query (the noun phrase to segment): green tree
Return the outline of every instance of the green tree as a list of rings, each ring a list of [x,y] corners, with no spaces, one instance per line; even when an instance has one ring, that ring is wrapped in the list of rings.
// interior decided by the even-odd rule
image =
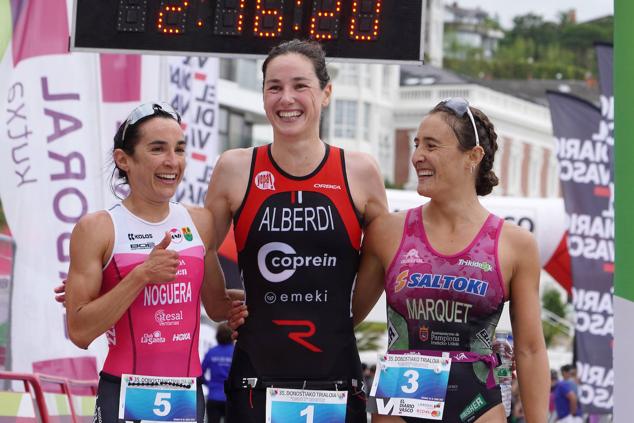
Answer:
[[[564,303],[561,298],[559,291],[553,288],[545,289],[542,295],[542,304],[543,308],[562,318],[566,318],[566,308]]]
[[[455,35],[455,28],[447,29],[446,34],[446,48],[448,53],[443,66],[447,68],[474,78],[503,79],[585,79],[591,75],[596,75],[596,63],[594,42],[611,42],[613,35],[613,16],[580,24],[573,23],[571,11],[561,11],[557,22],[546,21],[542,16],[532,13],[516,16],[513,21],[513,27],[505,33],[493,58],[484,60],[481,51],[472,47],[462,46]]]
[[[381,322],[363,322],[355,328],[355,334],[357,341],[357,347],[359,351],[373,351],[378,350],[381,346],[379,342],[386,332],[386,324]]]
[[[563,319],[566,319],[566,305],[561,299],[560,293],[555,288],[549,288],[544,291],[542,295],[542,308]],[[567,337],[567,327],[551,319],[547,320],[543,320],[542,324],[545,341],[547,346],[550,346],[556,338]]]

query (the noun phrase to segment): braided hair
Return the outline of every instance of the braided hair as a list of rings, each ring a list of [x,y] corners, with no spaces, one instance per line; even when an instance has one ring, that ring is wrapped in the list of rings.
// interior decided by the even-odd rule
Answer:
[[[497,136],[493,123],[489,119],[482,111],[474,107],[469,106],[474,118],[478,134],[480,145],[484,151],[484,155],[477,168],[476,183],[476,192],[480,197],[491,193],[494,186],[499,184],[498,178],[493,171],[493,166],[495,154],[498,149]],[[430,114],[441,113],[445,121],[453,130],[459,142],[459,149],[464,152],[468,151],[476,146],[476,142],[472,124],[469,118],[466,114],[462,117],[457,116],[453,110],[445,105],[443,101],[432,109]]]

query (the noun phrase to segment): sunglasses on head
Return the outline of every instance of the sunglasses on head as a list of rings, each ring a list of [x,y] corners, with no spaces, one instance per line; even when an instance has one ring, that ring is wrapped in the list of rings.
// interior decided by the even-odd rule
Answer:
[[[441,104],[450,109],[457,116],[463,118],[466,112],[470,120],[474,131],[475,138],[475,142],[476,146],[480,145],[478,133],[475,121],[467,100],[463,98],[459,97],[456,97],[441,101]]]
[[[155,115],[159,111],[171,115],[180,125],[181,121],[181,117],[168,103],[162,102],[157,103],[146,103],[139,106],[131,112],[125,122],[122,134],[122,140],[125,140],[125,137],[127,129],[138,122],[142,119]]]

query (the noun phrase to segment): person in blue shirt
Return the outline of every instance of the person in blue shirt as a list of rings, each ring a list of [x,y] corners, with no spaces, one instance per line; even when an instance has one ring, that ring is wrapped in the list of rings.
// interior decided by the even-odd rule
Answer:
[[[232,330],[225,322],[217,327],[216,338],[218,345],[208,350],[204,357],[202,364],[203,377],[208,390],[208,394],[206,406],[208,423],[220,423],[221,418],[225,416],[226,402],[226,398],[224,390],[224,383],[227,378],[231,364],[234,348],[234,344],[232,338]]]
[[[562,380],[558,382],[554,390],[554,399],[557,416],[557,422],[564,423],[578,423],[582,422],[582,412],[578,397],[578,389],[576,379],[576,368],[572,365],[568,364],[561,367]]]

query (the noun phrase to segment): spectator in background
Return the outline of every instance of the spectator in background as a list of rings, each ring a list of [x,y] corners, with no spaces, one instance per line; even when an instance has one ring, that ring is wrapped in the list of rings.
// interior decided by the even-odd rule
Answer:
[[[557,383],[554,392],[554,399],[558,423],[582,423],[582,412],[578,398],[578,391],[576,375],[576,369],[574,365],[569,364],[561,367],[562,380]]]
[[[555,369],[551,369],[551,391],[549,401],[549,418],[547,422],[552,423],[556,422],[557,418],[557,414],[555,408],[555,404],[554,397],[555,389],[559,381],[558,373]]]
[[[226,411],[226,397],[224,391],[224,383],[227,378],[231,364],[234,348],[234,344],[232,338],[232,329],[225,323],[219,325],[217,329],[216,338],[218,345],[209,349],[204,358],[202,363],[203,377],[208,390],[208,394],[206,406],[208,423],[220,423],[221,419],[225,417]]]
[[[376,364],[372,364],[369,369],[369,373],[368,382],[371,389],[371,385],[372,386],[376,371]]]
[[[376,363],[369,366],[365,363],[362,363],[363,381],[364,387],[364,391],[368,396],[371,390],[373,381],[375,375],[376,367]]]

